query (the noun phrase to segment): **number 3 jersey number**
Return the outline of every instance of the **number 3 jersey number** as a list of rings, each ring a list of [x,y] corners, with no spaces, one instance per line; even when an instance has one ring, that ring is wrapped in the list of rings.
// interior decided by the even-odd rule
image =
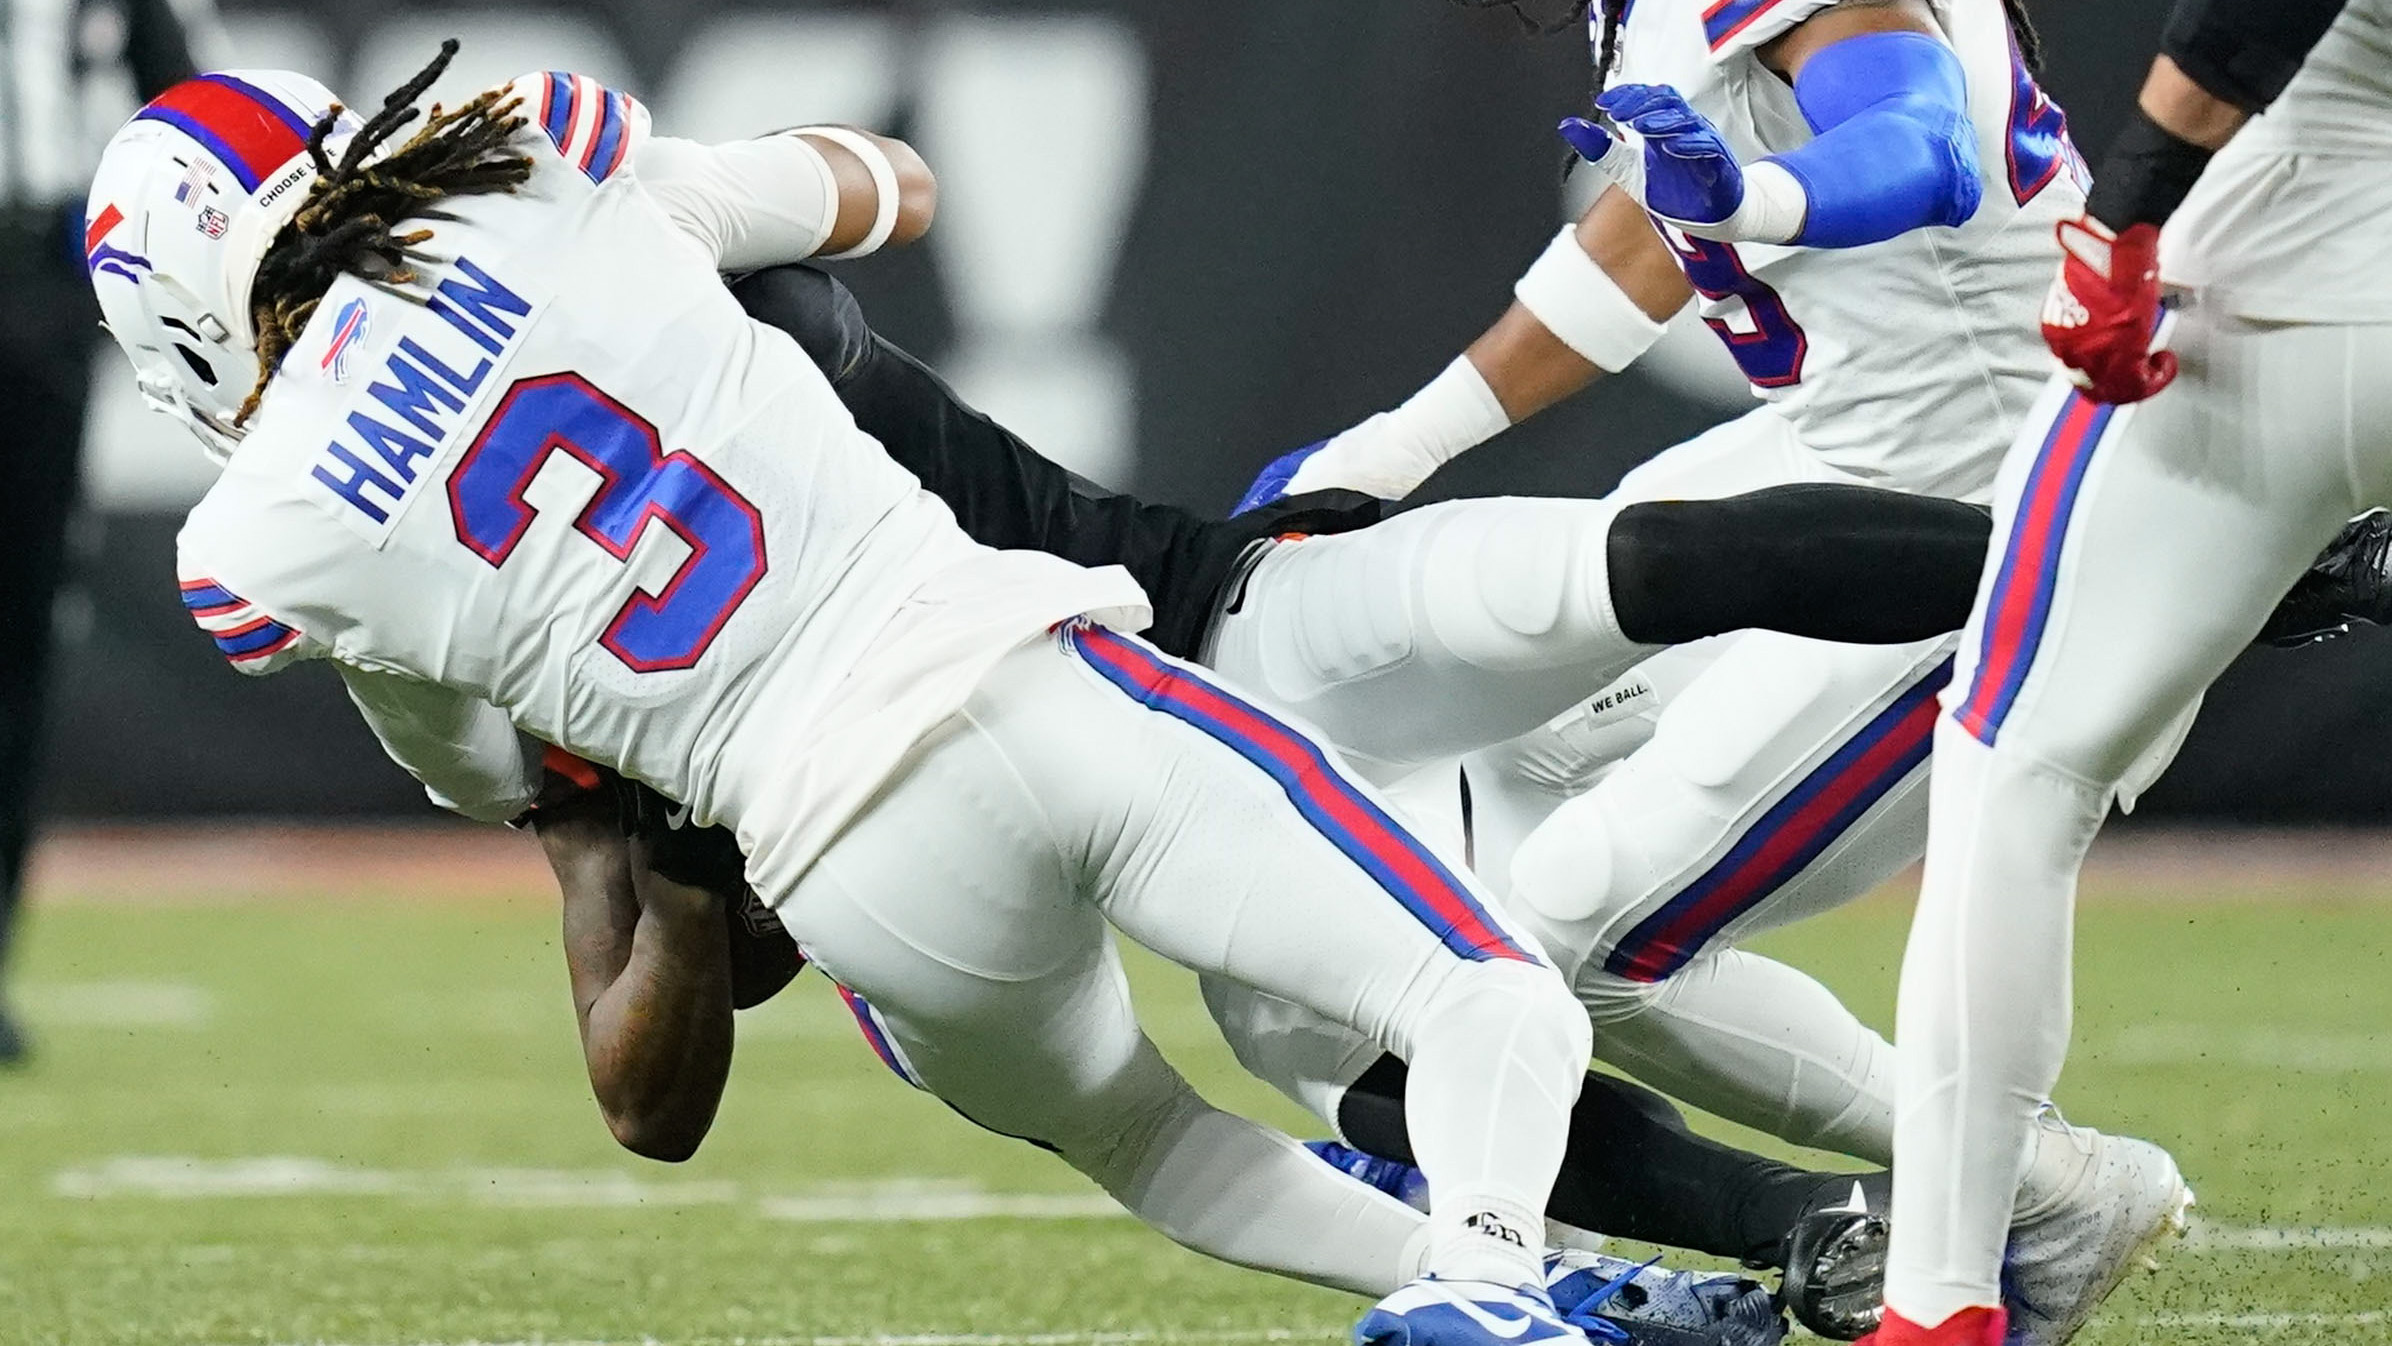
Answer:
[[[1657,231],[1677,256],[1690,285],[1709,302],[1739,301],[1748,320],[1740,325],[1731,319],[1705,318],[1706,324],[1718,335],[1747,379],[1758,388],[1780,388],[1800,383],[1807,350],[1807,336],[1774,288],[1749,273],[1732,244],[1695,238],[1656,220]]]
[[[524,494],[550,454],[566,453],[599,473],[602,484],[575,522],[575,529],[619,561],[626,561],[650,523],[669,529],[689,546],[689,555],[658,593],[635,592],[608,624],[599,643],[637,673],[692,667],[767,570],[761,515],[750,503],[686,450],[664,453],[654,427],[574,373],[525,378],[510,387],[447,481],[452,514],[459,541],[496,567],[503,565],[523,538],[535,513]]]

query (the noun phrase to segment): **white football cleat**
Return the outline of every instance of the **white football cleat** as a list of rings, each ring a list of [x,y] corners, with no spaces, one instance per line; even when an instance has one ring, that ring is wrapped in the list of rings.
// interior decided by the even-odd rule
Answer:
[[[2137,1266],[2156,1270],[2155,1252],[2165,1239],[2184,1237],[2195,1198],[2170,1155],[2154,1143],[2071,1126],[2048,1104],[2035,1123],[2036,1150],[2013,1218],[2003,1272],[2004,1302],[2010,1313],[2006,1346],[2061,1346],[2075,1336],[2106,1296]]]

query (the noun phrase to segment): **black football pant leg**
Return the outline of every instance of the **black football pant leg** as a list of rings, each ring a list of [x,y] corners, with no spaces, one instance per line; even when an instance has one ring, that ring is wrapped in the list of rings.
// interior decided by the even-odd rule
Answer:
[[[9,439],[0,449],[0,973],[4,973],[31,832],[52,647],[52,610],[64,573],[68,521],[73,507],[97,319],[86,281],[72,265],[14,237],[0,243],[0,422]]]
[[[1676,1107],[1657,1093],[1617,1077],[1589,1073],[1572,1114],[1567,1151],[1547,1209],[1549,1216],[1578,1228],[1730,1258],[1755,1266],[1779,1266],[1784,1239],[1807,1212],[1848,1204],[1858,1182],[1868,1209],[1881,1212],[1890,1198],[1890,1175],[1882,1171],[1856,1175],[1805,1170],[1703,1138],[1690,1131]],[[1402,1100],[1407,1074],[1401,1060],[1385,1055],[1348,1089],[1340,1106],[1338,1126],[1349,1142],[1371,1154],[1411,1162]]]
[[[1959,630],[1969,616],[1991,538],[1990,512],[1976,505],[1859,486],[1798,483],[1715,500],[1636,503],[1623,508],[1613,527],[1607,551],[1616,612],[1624,634],[1641,643],[1674,644],[1750,627],[1850,643],[1905,644]]]

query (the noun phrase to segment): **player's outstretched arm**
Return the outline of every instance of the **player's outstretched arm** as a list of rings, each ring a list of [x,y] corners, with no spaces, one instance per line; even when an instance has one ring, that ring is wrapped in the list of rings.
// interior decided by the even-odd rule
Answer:
[[[1622,85],[1604,92],[1597,105],[1615,124],[1574,117],[1562,123],[1561,135],[1602,172],[1687,234],[1713,239],[1834,248],[1866,246],[1924,226],[1960,226],[1973,216],[1981,199],[1981,179],[1964,72],[1923,0],[1849,0],[1820,11],[1759,48],[1761,60],[1789,80],[1815,139],[1798,149],[1742,164],[1715,127],[1667,85]]]
[[[624,838],[612,801],[596,795],[596,806],[543,808],[533,822],[563,894],[563,937],[587,1069],[603,1117],[619,1144],[645,1157],[675,1163],[693,1155],[711,1126],[726,1081],[733,1050],[731,963],[722,898],[701,889],[671,882],[648,871],[641,854],[644,842]]]
[[[743,141],[714,145],[656,136],[641,142],[633,163],[640,181],[681,227],[712,254],[720,271],[739,272],[812,258],[847,259],[916,240],[932,225],[937,203],[937,181],[922,157],[903,141],[843,126],[807,126]]]
[[[1392,500],[1407,495],[1443,463],[1586,387],[1603,373],[1622,371],[1658,339],[1668,320],[1692,298],[1692,291],[1637,203],[1619,190],[1606,191],[1573,227],[1564,229],[1515,285],[1515,303],[1458,358],[1408,401],[1329,439],[1299,449],[1271,463],[1237,505],[1240,514],[1288,495],[1331,489],[1354,490]]]

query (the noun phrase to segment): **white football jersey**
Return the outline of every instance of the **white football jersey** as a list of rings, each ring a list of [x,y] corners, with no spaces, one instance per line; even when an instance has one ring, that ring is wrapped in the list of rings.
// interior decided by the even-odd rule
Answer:
[[[2392,0],[2351,0],[2279,98],[2220,151],[2163,232],[2162,276],[2194,301],[2252,318],[2277,321],[2381,323],[2392,319],[2392,276],[2376,247],[2378,233],[2392,213]]]
[[[990,664],[1053,624],[1090,611],[1139,625],[1144,597],[1125,573],[981,547],[859,428],[793,340],[748,318],[719,279],[729,215],[707,173],[683,171],[701,147],[649,138],[639,105],[577,76],[534,75],[517,82],[530,120],[515,142],[536,167],[517,193],[446,199],[426,251],[441,259],[402,293],[343,277],[293,347],[224,476],[192,513],[179,541],[184,602],[238,668],[260,674],[312,657],[333,660],[387,748],[444,804],[487,819],[522,808],[533,786],[514,728],[645,781],[740,835],[758,891],[776,901],[920,738],[961,704]]]
[[[1847,250],[1706,242],[1660,226],[1698,295],[1699,310],[1760,395],[1791,421],[1801,439],[1833,466],[1876,484],[1973,500],[1986,500],[1997,464],[2052,367],[2036,326],[2039,305],[2059,261],[2053,224],[2081,213],[2087,176],[2059,108],[2046,98],[2019,59],[2000,0],[1933,0],[1935,15],[1964,69],[1983,178],[1982,205],[1964,227],[1918,229],[1874,245]],[[1613,83],[1667,84],[1716,125],[1743,161],[1797,149],[1814,138],[1788,82],[1762,64],[1756,51],[1836,0],[1634,0],[1627,10]]]

